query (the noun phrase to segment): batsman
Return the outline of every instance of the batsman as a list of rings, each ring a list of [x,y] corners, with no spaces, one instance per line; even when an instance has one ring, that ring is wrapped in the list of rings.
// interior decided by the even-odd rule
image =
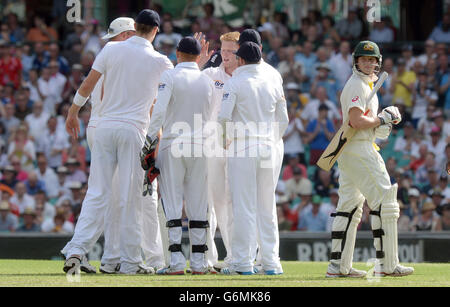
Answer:
[[[367,272],[352,268],[352,263],[357,227],[362,217],[363,205],[365,198],[370,209],[371,221],[377,260],[374,271],[375,276],[403,276],[413,274],[414,268],[401,266],[398,259],[398,246],[397,223],[399,216],[399,206],[397,202],[397,184],[392,185],[383,160],[378,152],[374,142],[376,138],[385,139],[389,136],[392,126],[401,122],[401,115],[397,107],[391,106],[384,109],[378,114],[378,100],[377,95],[370,95],[372,91],[382,64],[382,56],[377,45],[370,41],[362,41],[357,45],[353,54],[353,73],[344,88],[340,98],[344,123],[347,123],[356,130],[354,136],[348,139],[340,155],[337,159],[339,172],[339,200],[332,228],[332,245],[331,258],[326,277],[365,277]]]

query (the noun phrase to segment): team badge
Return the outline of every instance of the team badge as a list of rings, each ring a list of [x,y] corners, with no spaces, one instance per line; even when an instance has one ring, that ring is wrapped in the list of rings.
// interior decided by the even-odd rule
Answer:
[[[353,104],[354,103],[358,101],[359,100],[359,96],[356,96],[356,97],[352,99]]]
[[[164,90],[166,86],[166,84],[162,83],[160,83],[158,87],[159,90]]]
[[[224,83],[219,80],[215,80],[214,83],[215,87],[218,89],[223,89],[224,85]]]
[[[373,45],[369,44],[365,44],[363,48],[364,50],[369,51],[373,51],[374,49]]]

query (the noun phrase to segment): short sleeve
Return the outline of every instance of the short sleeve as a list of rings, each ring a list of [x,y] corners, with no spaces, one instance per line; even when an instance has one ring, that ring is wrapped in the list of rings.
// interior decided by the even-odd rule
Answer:
[[[109,57],[108,55],[111,48],[111,46],[107,44],[101,51],[97,56],[92,66],[92,69],[97,71],[102,74],[105,74],[107,67],[107,62]]]
[[[341,100],[342,112],[347,115],[351,109],[355,107],[359,109],[364,113],[366,110],[366,102],[363,93],[362,87],[355,83],[353,84],[349,84],[350,87],[345,90],[341,96]]]

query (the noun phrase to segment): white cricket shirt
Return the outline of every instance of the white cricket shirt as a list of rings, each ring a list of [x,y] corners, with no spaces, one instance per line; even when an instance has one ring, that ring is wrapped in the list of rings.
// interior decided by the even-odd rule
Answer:
[[[162,73],[167,70],[173,67],[169,59],[155,50],[149,41],[139,36],[134,36],[125,41],[106,45],[96,58],[92,68],[104,75],[104,87],[105,89],[103,99],[98,106],[98,117],[100,121],[107,120],[119,121],[135,125],[139,128],[144,130],[148,128],[150,117],[149,113],[152,104],[157,94],[158,84]]]

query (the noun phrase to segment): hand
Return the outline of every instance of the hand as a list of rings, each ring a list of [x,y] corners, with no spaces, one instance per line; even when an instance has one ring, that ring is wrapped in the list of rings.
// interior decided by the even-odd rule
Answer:
[[[375,137],[379,139],[384,140],[388,138],[392,130],[392,124],[389,123],[389,124],[382,125],[376,128],[375,129]]]
[[[150,197],[153,193],[153,190],[152,183],[154,180],[160,173],[159,169],[153,166],[145,172],[145,174],[143,186],[143,196],[150,195]]]
[[[201,48],[200,58],[198,62],[198,66],[201,68],[206,64],[213,54],[215,50],[208,51],[209,49],[209,42],[206,42],[205,37],[202,32],[198,33],[198,32],[194,34],[194,38],[199,41],[200,44],[202,49]]]
[[[393,106],[391,106],[381,110],[383,111],[379,114],[378,115],[379,120],[380,118],[381,125],[392,123],[396,125],[400,123],[402,119],[399,111],[397,107]]]
[[[73,138],[77,139],[80,132],[80,128],[78,116],[76,116],[73,114],[69,113],[66,120],[66,130]]]
[[[156,148],[159,142],[159,138],[157,136],[153,141],[150,136],[146,135],[146,140],[144,146],[141,151],[140,155],[141,165],[144,170],[149,170],[155,164],[156,152]]]

